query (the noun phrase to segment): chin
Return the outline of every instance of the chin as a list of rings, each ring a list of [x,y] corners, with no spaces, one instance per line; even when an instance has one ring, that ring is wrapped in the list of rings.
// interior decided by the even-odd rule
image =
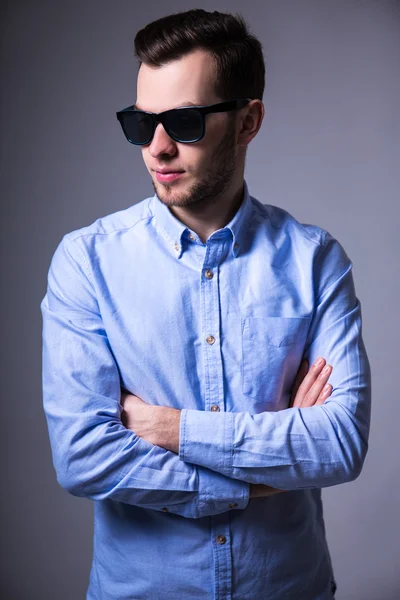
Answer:
[[[156,192],[168,197],[172,197],[174,194],[174,190],[180,190],[179,194],[182,193],[182,190],[187,189],[187,186],[182,187],[181,181],[175,181],[163,183],[158,181],[155,176],[153,179],[153,186]]]
[[[174,187],[171,185],[161,183],[156,180],[153,183],[154,190],[158,197],[163,203],[170,204],[174,202],[175,196],[172,189]]]

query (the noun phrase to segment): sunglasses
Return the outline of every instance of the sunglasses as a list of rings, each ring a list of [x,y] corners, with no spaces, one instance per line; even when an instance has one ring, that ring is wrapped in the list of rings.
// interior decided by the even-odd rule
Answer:
[[[249,98],[239,99],[204,106],[192,106],[176,108],[159,113],[152,113],[141,110],[137,110],[134,105],[124,109],[116,113],[118,119],[122,127],[124,134],[129,142],[136,145],[144,145],[149,143],[152,139],[158,122],[162,123],[163,126],[168,135],[175,141],[185,143],[192,143],[201,140],[205,134],[205,117],[207,114],[237,110],[247,105],[253,99]]]

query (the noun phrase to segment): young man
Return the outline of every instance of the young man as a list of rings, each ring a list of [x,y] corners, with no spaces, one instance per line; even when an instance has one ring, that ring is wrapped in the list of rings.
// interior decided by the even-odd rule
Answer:
[[[248,32],[243,19],[226,14],[195,10],[166,17],[147,26],[134,38],[139,64],[136,105],[117,113],[127,140],[139,146],[156,194],[64,236],[54,254],[49,271],[47,292],[41,304],[43,319],[43,383],[44,403],[58,482],[72,494],[95,500],[94,555],[87,598],[91,600],[262,599],[324,600],[333,597],[336,585],[325,535],[320,488],[350,481],[359,476],[367,450],[370,414],[370,369],[361,334],[361,312],[352,281],[351,262],[341,246],[329,233],[313,225],[302,225],[284,210],[251,197],[244,176],[246,147],[259,131],[263,119],[264,65],[261,43]]]

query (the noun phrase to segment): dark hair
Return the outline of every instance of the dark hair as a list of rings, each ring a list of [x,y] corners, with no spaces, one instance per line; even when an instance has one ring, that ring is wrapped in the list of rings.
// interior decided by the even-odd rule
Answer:
[[[139,61],[139,67],[144,63],[151,66],[158,67],[184,56],[198,49],[209,51],[214,59],[215,92],[223,100],[248,97],[262,100],[265,84],[265,67],[262,46],[259,40],[251,34],[245,21],[240,14],[233,15],[216,11],[210,12],[200,9],[194,9],[189,11],[172,14],[151,22],[137,33],[134,40],[135,55]]]

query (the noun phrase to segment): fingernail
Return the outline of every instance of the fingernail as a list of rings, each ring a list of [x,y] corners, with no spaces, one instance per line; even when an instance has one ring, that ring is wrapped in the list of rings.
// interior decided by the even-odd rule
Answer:
[[[322,371],[322,374],[327,374],[329,371],[331,367],[330,365],[326,365]]]
[[[327,393],[329,392],[331,387],[330,384],[326,384],[323,389],[323,393]]]
[[[320,359],[319,357],[315,363],[316,366],[318,367],[322,366],[323,362],[324,364],[324,360],[321,356]]]

